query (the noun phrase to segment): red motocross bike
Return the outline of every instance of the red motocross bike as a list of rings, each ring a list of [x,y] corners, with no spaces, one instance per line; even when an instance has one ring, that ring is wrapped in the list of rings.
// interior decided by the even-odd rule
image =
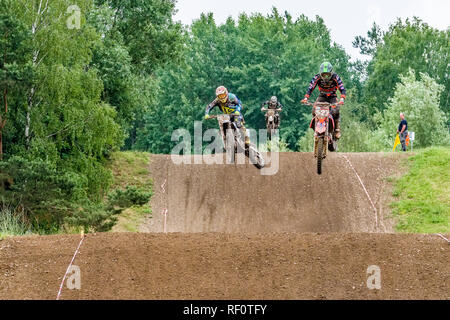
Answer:
[[[313,106],[315,115],[310,124],[310,128],[314,130],[314,155],[317,160],[317,172],[320,176],[322,173],[322,162],[327,156],[328,151],[332,152],[336,152],[338,148],[338,140],[335,136],[335,125],[334,120],[331,114],[331,108],[335,105],[325,102],[318,102],[314,103],[306,103],[304,105]]]

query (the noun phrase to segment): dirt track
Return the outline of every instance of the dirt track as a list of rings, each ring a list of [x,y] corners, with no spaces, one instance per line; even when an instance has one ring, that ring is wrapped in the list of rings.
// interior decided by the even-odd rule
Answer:
[[[272,176],[262,176],[250,165],[236,166],[173,165],[167,156],[152,156],[151,165],[155,194],[152,201],[153,217],[142,226],[142,231],[152,234],[97,234],[86,237],[74,264],[81,268],[82,290],[69,291],[65,286],[61,299],[427,299],[450,299],[450,246],[445,240],[433,235],[392,235],[392,221],[387,217],[391,190],[386,178],[398,172],[399,156],[376,154],[345,154],[361,178],[375,206],[374,210],[355,173],[342,155],[334,155],[326,160],[324,174],[318,178],[310,154],[281,154],[279,174]],[[63,276],[80,240],[80,236],[52,236],[48,237],[20,237],[0,241],[0,299],[55,299]],[[367,277],[366,270],[372,264],[381,268],[382,290],[369,290],[366,285]],[[161,234],[164,220],[161,211],[168,208],[167,231],[179,233]],[[325,195],[337,200],[335,206],[322,201]]]
[[[392,223],[389,219],[390,186],[386,179],[399,171],[399,155],[377,153],[373,154],[333,154],[324,162],[324,172],[322,176],[317,175],[315,169],[315,161],[311,154],[303,153],[281,153],[279,171],[275,176],[264,176],[251,165],[174,165],[168,156],[152,156],[151,169],[154,177],[155,195],[152,200],[153,218],[143,225],[142,232],[163,232],[164,219],[161,213],[164,208],[168,208],[167,223],[167,231],[188,233],[209,232],[243,233],[248,234],[278,232],[392,232]],[[348,158],[362,180],[376,208],[375,212],[355,173],[344,157]]]
[[[70,291],[65,286],[61,299],[450,299],[449,244],[435,236],[359,234],[275,234],[248,236],[233,234],[156,235],[152,234],[98,234],[87,236],[75,263],[81,270],[81,290]],[[18,238],[0,241],[0,299],[55,299],[63,276],[79,241],[79,236],[54,236],[41,238]],[[381,268],[381,290],[370,291],[366,285],[367,277],[366,270],[372,264]]]

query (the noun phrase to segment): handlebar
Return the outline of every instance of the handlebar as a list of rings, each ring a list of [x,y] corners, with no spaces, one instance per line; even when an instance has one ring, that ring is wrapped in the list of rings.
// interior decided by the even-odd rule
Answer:
[[[230,117],[233,115],[227,114],[221,114],[217,115],[217,114],[215,115],[210,115],[208,119],[206,120],[213,119],[218,119],[220,117],[226,116]]]
[[[265,111],[272,110],[280,112],[283,110],[281,109],[271,109],[263,108],[260,110]]]
[[[339,102],[332,104],[333,103],[321,102],[312,103],[308,102],[306,103],[302,103],[303,105],[310,106],[336,106],[340,105]]]

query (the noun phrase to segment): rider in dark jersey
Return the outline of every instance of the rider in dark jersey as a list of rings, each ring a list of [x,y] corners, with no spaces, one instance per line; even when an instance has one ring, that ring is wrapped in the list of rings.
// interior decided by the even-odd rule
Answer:
[[[334,104],[331,109],[331,113],[335,122],[336,129],[335,130],[335,135],[338,140],[341,136],[340,127],[340,106],[344,104],[346,96],[346,91],[341,78],[337,74],[333,72],[333,68],[330,62],[324,62],[320,67],[320,73],[314,76],[309,86],[302,103],[307,103],[312,93],[318,85],[320,93],[316,101],[317,102],[326,102]],[[339,104],[336,93],[338,89],[341,93],[340,98]],[[313,115],[314,113],[314,107],[313,109]]]
[[[282,104],[279,102],[277,97],[276,96],[272,96],[270,100],[266,101],[262,104],[262,108],[261,111],[263,111],[265,106],[268,106],[268,109],[275,109],[275,110],[284,108],[283,107]],[[275,122],[277,125],[277,127],[280,123],[280,115],[278,111],[275,111]],[[267,113],[266,115],[266,122],[267,120]]]

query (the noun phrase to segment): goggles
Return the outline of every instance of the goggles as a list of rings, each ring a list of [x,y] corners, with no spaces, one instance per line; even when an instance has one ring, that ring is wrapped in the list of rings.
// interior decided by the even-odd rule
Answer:
[[[330,73],[322,73],[321,76],[322,79],[327,80],[331,79],[332,74]]]
[[[219,100],[223,102],[226,101],[226,100],[228,96],[226,93],[222,93],[224,94],[219,94],[218,96]]]

